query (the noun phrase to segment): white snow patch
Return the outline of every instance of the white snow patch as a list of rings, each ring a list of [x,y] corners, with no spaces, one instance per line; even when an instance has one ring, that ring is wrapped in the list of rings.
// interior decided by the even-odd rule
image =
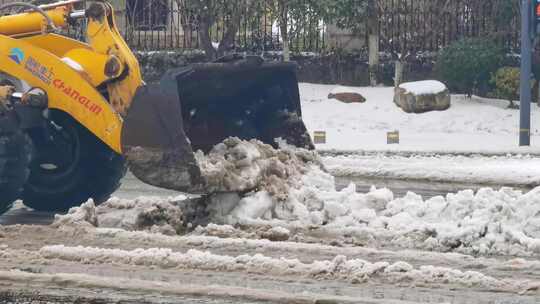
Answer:
[[[279,201],[267,196],[265,192],[249,194],[238,203],[237,207],[227,214],[216,214],[214,219],[216,223],[251,225],[271,225],[308,228],[319,227],[339,232],[344,235],[353,233],[363,239],[382,242],[388,239],[393,246],[444,251],[455,251],[471,254],[540,254],[540,187],[526,194],[509,188],[503,188],[499,190],[484,188],[475,193],[471,190],[463,191],[443,197],[435,197],[424,201],[421,196],[411,193],[402,198],[394,199],[391,190],[374,188],[367,194],[357,193],[354,184],[338,192],[335,188],[320,188],[313,184],[305,183],[297,188],[291,187],[288,199],[284,201]],[[313,168],[307,176],[332,179],[328,174]]]
[[[409,93],[411,93],[417,96],[424,95],[428,95],[441,93],[447,90],[446,86],[442,83],[438,81],[434,80],[424,80],[426,81],[421,81],[404,83],[400,84],[399,87],[406,90]]]
[[[379,209],[384,207],[394,197],[388,189],[372,189],[373,191],[367,194],[356,193],[356,186],[352,184],[340,191],[336,190],[333,177],[316,166],[311,166],[305,175],[298,176],[291,182],[285,183],[285,195],[276,196],[270,194],[264,190],[247,194],[239,200],[234,208],[226,208],[230,212],[223,213],[215,212],[213,220],[218,223],[234,225],[267,224],[280,226],[287,225],[304,227],[325,225],[342,226],[353,226],[360,223],[354,220],[354,216],[364,220],[374,216],[370,211],[362,210],[371,207]],[[215,195],[212,204],[220,205],[220,195]]]
[[[540,185],[540,158],[528,155],[500,156],[487,156],[473,155],[469,157],[458,155],[411,155],[407,156],[395,155],[385,155],[381,153],[372,153],[365,155],[358,155],[327,157],[323,157],[323,162],[326,168],[335,176],[360,176],[364,178],[383,178],[413,180],[418,180],[475,184],[510,185],[516,186],[521,185],[527,186]]]

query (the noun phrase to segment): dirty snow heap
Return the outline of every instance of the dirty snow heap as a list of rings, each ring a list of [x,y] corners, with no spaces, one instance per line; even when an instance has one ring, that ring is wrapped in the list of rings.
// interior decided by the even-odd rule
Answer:
[[[354,183],[338,191],[333,177],[326,172],[315,152],[297,148],[281,143],[279,150],[255,140],[243,141],[236,138],[231,138],[218,145],[207,155],[197,154],[199,164],[213,193],[200,199],[172,198],[140,198],[134,201],[113,199],[94,210],[93,204],[86,204],[64,216],[57,216],[57,225],[85,222],[93,226],[134,230],[148,230],[157,232],[180,233],[183,227],[193,227],[210,223],[224,225],[247,227],[281,227],[297,232],[318,230],[332,236],[334,240],[369,246],[391,246],[409,248],[420,248],[429,250],[484,254],[534,255],[540,253],[540,187],[526,194],[509,188],[497,190],[486,188],[476,191],[468,190],[424,200],[418,195],[409,192],[405,197],[394,199],[393,193],[387,189],[372,188],[369,193],[357,193]],[[205,216],[204,222],[195,217]]]

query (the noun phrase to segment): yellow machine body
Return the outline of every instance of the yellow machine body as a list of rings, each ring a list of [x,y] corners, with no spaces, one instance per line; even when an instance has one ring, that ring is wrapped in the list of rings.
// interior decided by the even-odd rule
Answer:
[[[71,116],[117,153],[122,154],[121,142],[122,120],[121,114],[125,113],[138,87],[143,84],[137,60],[116,29],[113,8],[109,3],[96,3],[93,16],[88,16],[87,33],[87,44],[56,34],[43,32],[47,24],[44,17],[38,13],[26,13],[0,17],[0,56],[4,57],[0,62],[0,71],[23,80],[32,87],[42,89],[48,96],[48,108],[63,111]],[[57,27],[65,27],[71,11],[71,6],[62,6],[45,12]],[[105,99],[104,95],[98,91],[98,87],[106,89],[110,100]]]

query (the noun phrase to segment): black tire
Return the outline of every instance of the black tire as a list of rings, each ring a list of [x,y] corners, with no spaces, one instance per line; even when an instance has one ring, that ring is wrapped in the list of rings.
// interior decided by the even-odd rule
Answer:
[[[78,206],[92,198],[97,205],[107,200],[110,196],[120,185],[120,181],[125,175],[127,170],[124,158],[113,151],[82,126],[66,115],[57,113],[54,119],[54,128],[50,128],[55,132],[52,148],[49,142],[46,147],[39,135],[33,134],[34,144],[36,152],[31,167],[29,180],[24,187],[23,200],[24,204],[36,210],[60,212],[65,211],[74,206]],[[69,161],[58,161],[58,157],[51,156],[57,159],[52,161],[49,156],[55,153],[63,153],[62,157]],[[53,168],[46,168],[45,164],[53,163]],[[46,149],[50,154],[43,153]]]
[[[12,133],[3,133],[0,129],[0,214],[9,210],[12,206],[13,202],[21,197],[23,187],[29,176],[30,172],[29,168],[32,152],[32,144],[30,138],[24,133],[20,131]]]

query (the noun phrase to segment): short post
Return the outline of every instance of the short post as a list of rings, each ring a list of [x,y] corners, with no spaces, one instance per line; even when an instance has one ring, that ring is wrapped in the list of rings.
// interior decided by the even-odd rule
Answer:
[[[387,144],[399,144],[400,142],[399,131],[397,130],[391,132],[387,132]]]
[[[530,81],[532,66],[532,24],[531,15],[532,5],[531,0],[522,0],[522,17],[521,40],[521,61],[520,84],[520,118],[519,141],[519,146],[530,146],[530,134],[531,124],[530,120],[531,114],[531,86]]]
[[[326,144],[326,131],[315,131],[314,134],[314,144]]]

